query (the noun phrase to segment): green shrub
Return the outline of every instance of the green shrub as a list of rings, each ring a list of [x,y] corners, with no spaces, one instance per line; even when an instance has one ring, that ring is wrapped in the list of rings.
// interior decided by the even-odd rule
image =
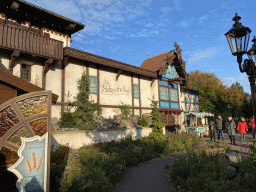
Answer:
[[[227,172],[227,168],[228,164],[227,164],[222,156],[217,156],[216,159],[207,159],[201,155],[192,154],[194,155],[181,156],[172,166],[170,175],[172,180],[175,185],[182,189],[186,191],[220,191],[219,184],[225,184],[228,175]],[[213,186],[212,183],[216,183]]]
[[[148,127],[149,125],[149,123],[147,119],[145,118],[139,118],[137,122],[137,124],[144,127]]]
[[[67,111],[68,112],[64,112],[61,114],[60,123],[59,121],[59,126],[65,128],[73,128],[75,125],[75,123],[73,115],[71,112]]]
[[[131,107],[129,105],[125,104],[122,102],[122,105],[120,105],[120,109],[122,114],[122,118],[125,119],[127,119],[130,114],[130,109]]]
[[[90,93],[89,88],[89,76],[85,74],[84,70],[81,77],[78,81],[78,90],[79,90],[74,102],[71,103],[71,105],[76,107],[76,108],[73,114],[74,120],[77,126],[80,130],[93,130],[96,126],[95,118],[96,114],[101,114],[102,110],[98,103],[94,103],[94,101],[90,101],[89,98]]]
[[[51,150],[51,157],[50,159],[51,163],[55,163],[55,164],[59,165],[63,162],[65,158],[68,154],[70,150],[68,146],[60,145],[55,151]]]

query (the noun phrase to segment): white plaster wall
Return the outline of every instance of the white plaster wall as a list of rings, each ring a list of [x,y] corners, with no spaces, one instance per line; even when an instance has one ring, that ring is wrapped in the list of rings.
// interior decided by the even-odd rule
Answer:
[[[139,107],[139,99],[134,99],[134,105],[135,107]]]
[[[121,112],[119,108],[102,108],[102,116],[107,119],[113,119],[113,116],[119,114],[121,114]]]
[[[3,54],[5,53],[0,53],[0,63],[4,65],[8,70],[9,68],[9,64],[10,60],[8,56],[9,55]]]
[[[73,59],[65,68],[65,97],[64,101],[67,102],[69,98],[70,101],[74,101],[74,97],[76,96],[78,92],[77,81],[81,78],[83,71],[83,69],[86,73],[86,68],[80,64],[82,64],[82,63],[77,61],[73,61]],[[72,96],[68,98],[67,96],[69,91],[71,95]]]
[[[89,100],[92,101],[94,101],[94,103],[97,103],[97,94],[90,94],[89,96]]]
[[[46,29],[42,29],[44,30],[42,31],[50,34],[50,38],[64,42],[63,43],[63,47],[68,46],[69,48],[70,44],[70,38],[69,36],[65,34],[61,35],[58,33],[50,31],[47,31]]]
[[[159,96],[158,85],[158,80],[155,80],[153,84],[151,89],[152,91],[152,98],[150,99],[153,99],[153,94],[155,98],[155,100],[159,100]],[[158,106],[159,108],[159,104],[158,102]],[[151,105],[151,102],[150,103]]]
[[[138,109],[134,109],[134,115],[140,115],[140,110]]]
[[[51,117],[54,118],[52,117],[57,117],[59,120],[61,116],[61,106],[56,105],[52,105],[51,110]]]
[[[20,77],[20,68],[21,70],[20,60],[15,60],[13,70],[13,75],[14,75],[18,77]]]
[[[133,77],[133,84],[138,84],[138,77],[139,76],[135,75]]]
[[[150,106],[151,102],[150,99],[152,99],[153,94],[153,90],[150,84],[151,84],[151,81],[150,80],[140,79],[140,87],[141,103],[141,107],[152,107]]]
[[[42,78],[43,74],[42,76],[43,67],[42,65],[36,64],[37,65],[32,65],[31,68],[31,83],[33,83],[33,84],[38,86],[42,88]]]
[[[143,109],[142,110],[142,114],[147,113],[151,113],[151,110]]]
[[[59,96],[57,102],[61,102],[61,81],[62,77],[61,62],[58,62],[53,65],[49,65],[49,68],[46,74],[46,90],[52,90],[53,93]]]
[[[100,70],[99,72],[100,78],[100,83],[99,87],[100,91],[100,104],[107,105],[121,105],[121,101],[125,104],[132,105],[132,101],[131,82],[131,77],[126,75],[121,74],[116,82],[116,73],[113,72]],[[117,90],[118,88],[118,91],[112,91],[110,92],[108,88]],[[121,89],[122,91],[119,90]]]
[[[113,140],[118,141],[127,137],[131,135],[132,139],[136,139],[148,136],[152,131],[152,129],[151,128],[147,128],[139,129],[132,128],[130,129],[126,129],[118,131],[114,130],[102,131],[92,130],[94,131],[56,131],[52,132],[52,135],[51,144],[54,145],[54,149],[60,145],[70,145],[68,146],[74,149],[77,149],[83,146],[88,145],[95,143],[102,142],[108,142]]]
[[[91,64],[90,66],[89,64],[89,76],[93,76],[97,77],[97,70],[96,66]]]

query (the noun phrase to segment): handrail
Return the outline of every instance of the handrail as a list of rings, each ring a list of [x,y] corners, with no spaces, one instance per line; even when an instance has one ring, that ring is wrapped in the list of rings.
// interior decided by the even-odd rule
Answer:
[[[63,42],[47,37],[43,36],[43,35],[22,29],[11,26],[10,25],[0,24],[0,47],[3,48],[19,50],[19,51],[35,55],[44,57],[48,57],[59,60],[63,60]]]

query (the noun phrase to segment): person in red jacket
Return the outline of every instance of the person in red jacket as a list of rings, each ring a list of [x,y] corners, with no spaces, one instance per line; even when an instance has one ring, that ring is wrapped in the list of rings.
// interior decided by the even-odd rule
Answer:
[[[245,142],[245,135],[247,130],[248,132],[248,127],[246,121],[245,123],[245,118],[243,117],[241,117],[241,121],[239,121],[237,128],[238,132],[241,133],[242,141],[240,142]]]
[[[255,138],[255,121],[254,114],[250,120],[250,126],[252,129],[253,134],[253,138]]]

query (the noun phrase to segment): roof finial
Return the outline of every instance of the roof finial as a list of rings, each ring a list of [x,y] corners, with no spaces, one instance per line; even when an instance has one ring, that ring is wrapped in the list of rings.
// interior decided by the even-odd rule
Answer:
[[[181,49],[180,48],[180,47],[175,41],[175,44],[174,45],[177,50]]]
[[[149,57],[148,53],[148,49],[147,52],[147,58],[149,58],[148,55]]]

